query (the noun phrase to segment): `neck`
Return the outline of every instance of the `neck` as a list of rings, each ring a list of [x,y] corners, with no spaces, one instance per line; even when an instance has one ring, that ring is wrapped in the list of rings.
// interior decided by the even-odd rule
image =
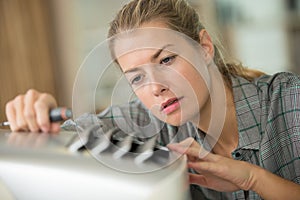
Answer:
[[[239,137],[238,136],[238,126],[236,116],[236,111],[233,96],[231,89],[227,88],[226,97],[227,95],[226,113],[224,125],[220,136],[216,144],[213,148],[214,153],[223,155],[229,157],[231,157],[231,152],[237,148],[238,144]]]
[[[237,124],[235,107],[234,102],[233,96],[231,88],[226,87],[222,80],[218,83],[219,82],[215,81],[212,84],[211,97],[204,106],[201,110],[201,118],[198,124],[198,128],[207,133],[206,138],[210,145],[213,149],[212,150],[214,153],[226,156],[231,158],[231,152],[237,147],[238,143],[238,128]],[[222,98],[222,93],[223,95],[225,90],[225,101]],[[220,123],[225,122],[222,124]]]

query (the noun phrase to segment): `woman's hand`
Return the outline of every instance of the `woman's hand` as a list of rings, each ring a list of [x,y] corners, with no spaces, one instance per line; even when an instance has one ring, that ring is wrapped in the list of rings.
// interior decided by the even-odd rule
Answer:
[[[195,174],[189,173],[189,179],[191,184],[197,184],[201,186],[219,191],[233,192],[239,190],[250,190],[255,183],[255,171],[258,167],[249,163],[232,159],[218,155],[208,152],[202,148],[193,138],[189,138],[177,144],[169,144],[168,148],[177,152],[181,154],[186,154],[188,159],[188,167],[193,169],[200,174]]]
[[[51,123],[49,119],[49,110],[53,108],[58,107],[56,101],[52,95],[45,93],[41,93],[32,89],[27,91],[26,95],[19,95],[12,100],[6,104],[6,115],[9,122],[10,123],[10,127],[12,131],[26,131],[37,132],[41,130],[43,132],[50,132],[57,133],[60,129],[60,123]]]

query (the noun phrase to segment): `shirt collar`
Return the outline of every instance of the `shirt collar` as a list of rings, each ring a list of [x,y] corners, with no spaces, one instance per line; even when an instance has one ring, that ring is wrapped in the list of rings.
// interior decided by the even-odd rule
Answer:
[[[236,107],[236,114],[238,123],[239,139],[238,149],[249,149],[258,150],[261,139],[261,119],[260,121],[261,108],[259,98],[258,89],[254,83],[247,80],[241,77],[235,76],[237,77],[231,77],[235,107]]]

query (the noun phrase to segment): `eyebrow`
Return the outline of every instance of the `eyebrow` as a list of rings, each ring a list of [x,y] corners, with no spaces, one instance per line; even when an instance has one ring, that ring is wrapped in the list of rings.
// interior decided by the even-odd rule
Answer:
[[[151,61],[152,61],[158,58],[160,54],[161,54],[163,50],[170,46],[174,46],[172,44],[168,44],[164,46],[160,49],[151,57]]]
[[[161,48],[153,55],[151,57],[151,61],[153,61],[153,60],[157,59],[162,52],[163,51],[168,47],[170,46],[174,46],[172,44],[168,44],[166,45],[165,45]],[[137,71],[140,70],[136,67],[131,69],[130,69],[124,72],[124,73],[128,73]]]

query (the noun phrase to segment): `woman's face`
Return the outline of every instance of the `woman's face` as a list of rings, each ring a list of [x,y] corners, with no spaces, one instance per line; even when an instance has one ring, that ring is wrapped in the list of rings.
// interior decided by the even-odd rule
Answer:
[[[209,81],[206,75],[206,65],[200,54],[195,53],[185,40],[180,41],[174,37],[167,35],[157,32],[157,36],[150,34],[150,37],[145,36],[144,40],[149,40],[149,45],[143,41],[143,45],[139,46],[140,38],[129,39],[125,42],[126,39],[120,40],[115,44],[115,51],[120,52],[117,57],[118,62],[127,79],[138,97],[149,110],[157,117],[161,120],[173,125],[177,126],[189,121],[199,124],[200,112],[207,110],[209,99],[209,94],[207,84]],[[140,28],[156,27],[154,28],[168,28],[162,23],[152,22],[144,25]],[[128,47],[131,45],[135,47],[124,51],[124,46]],[[195,68],[192,63],[201,65],[201,67]],[[204,71],[199,74],[199,69]]]

